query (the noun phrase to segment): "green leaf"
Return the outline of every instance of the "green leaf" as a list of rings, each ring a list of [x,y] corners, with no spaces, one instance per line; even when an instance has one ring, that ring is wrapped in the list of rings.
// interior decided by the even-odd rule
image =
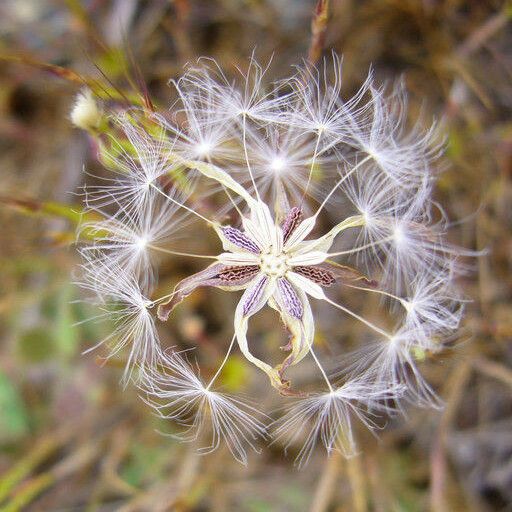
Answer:
[[[2,441],[18,438],[26,434],[29,428],[29,417],[24,403],[17,389],[5,374],[0,372],[0,410],[2,413],[0,416],[0,435]]]

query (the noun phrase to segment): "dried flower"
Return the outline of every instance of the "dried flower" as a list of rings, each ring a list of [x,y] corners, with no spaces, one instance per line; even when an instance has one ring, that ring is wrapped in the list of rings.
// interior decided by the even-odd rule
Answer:
[[[237,341],[244,356],[264,372],[281,395],[294,395],[284,415],[273,424],[275,441],[287,437],[287,447],[304,440],[298,455],[299,465],[306,462],[319,438],[328,452],[337,449],[350,456],[356,445],[350,417],[356,416],[373,431],[379,417],[404,408],[403,403],[437,407],[440,402],[421,374],[417,360],[443,349],[443,341],[456,332],[463,310],[453,283],[458,271],[457,257],[464,253],[445,241],[446,220],[431,199],[435,176],[430,163],[441,152],[434,127],[424,131],[419,124],[405,131],[406,97],[401,85],[388,97],[384,89],[375,86],[371,74],[353,98],[344,100],[341,90],[341,60],[334,56],[331,83],[327,64],[319,71],[307,66],[291,78],[268,85],[264,79],[266,71],[252,59],[240,83],[230,82],[212,60],[202,67],[189,69],[174,85],[178,96],[169,113],[145,113],[133,109],[111,115],[119,134],[102,143],[102,159],[115,173],[115,177],[85,191],[87,205],[105,219],[85,226],[94,240],[80,249],[84,256],[85,287],[98,294],[100,304],[117,301],[116,330],[105,342],[117,339],[114,352],[131,344],[127,373],[134,364],[143,370],[139,383],[148,403],[164,416],[186,426],[186,439],[196,439],[199,430],[211,432],[211,450],[224,438],[236,459],[246,463],[246,446],[256,448],[257,439],[264,437],[265,425],[253,417],[257,411],[242,400],[212,390]],[[223,361],[206,387],[180,353],[161,349],[153,314],[172,323],[172,310],[200,286],[243,292],[232,314],[233,337]],[[315,326],[324,317],[312,311],[311,298],[321,308],[334,308],[367,329],[378,340],[367,344],[364,335],[339,374],[330,375],[313,349]],[[289,353],[281,363],[274,366],[249,350],[248,333],[249,319],[268,305],[277,312],[291,339],[282,349]],[[211,260],[209,265],[183,278],[168,295],[151,299],[158,272],[152,253],[162,256]],[[297,365],[310,355],[327,392],[297,390],[285,376],[286,369]],[[380,323],[364,316],[339,295],[340,291],[382,297],[381,306],[389,321]],[[207,254],[188,252],[184,244],[198,233],[196,221],[212,228],[223,247]],[[167,246],[187,226],[186,234],[178,250]],[[338,327],[330,333],[339,337],[344,333]]]

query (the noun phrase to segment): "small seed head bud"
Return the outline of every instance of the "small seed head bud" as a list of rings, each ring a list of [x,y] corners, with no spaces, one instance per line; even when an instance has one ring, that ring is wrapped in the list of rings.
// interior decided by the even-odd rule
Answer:
[[[86,88],[79,92],[76,98],[75,103],[70,114],[70,118],[73,124],[78,128],[91,132],[95,132],[100,125],[102,113],[94,98],[91,90]]]

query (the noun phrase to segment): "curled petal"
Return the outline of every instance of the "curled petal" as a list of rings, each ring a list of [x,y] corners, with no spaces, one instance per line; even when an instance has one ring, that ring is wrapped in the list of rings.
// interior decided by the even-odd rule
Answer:
[[[260,310],[267,302],[275,290],[275,281],[266,277],[262,277],[251,284],[245,291],[240,300],[235,312],[234,327],[240,349],[244,356],[251,362],[267,374],[273,386],[280,390],[286,387],[286,384],[282,382],[281,378],[277,370],[273,368],[268,364],[254,356],[249,350],[247,337],[248,323],[249,318]]]
[[[303,242],[300,246],[298,253],[305,253],[313,251],[328,252],[332,245],[337,235],[347,229],[363,226],[365,222],[363,216],[355,216],[349,217],[335,226],[327,233],[323,236],[314,240]],[[308,233],[296,242],[302,242],[309,232]],[[315,220],[315,216],[310,218]],[[307,222],[307,218],[303,224]]]
[[[280,292],[279,287],[273,297],[274,301],[268,303],[279,312],[282,320],[290,335],[290,339],[288,345],[283,349],[292,351],[282,363],[275,367],[282,380],[284,372],[288,367],[296,364],[302,360],[309,352],[314,340],[314,321],[311,309],[306,293],[300,289],[295,288],[291,284],[287,282],[290,291],[294,293],[294,301],[297,300],[302,311],[300,318],[293,314],[289,303],[290,297]]]
[[[236,182],[230,175],[220,168],[210,163],[199,161],[186,160],[180,157],[175,152],[171,155],[176,162],[177,163],[196,170],[206,177],[212,179],[225,186],[244,199],[249,206],[254,205],[255,201],[243,186]]]
[[[356,269],[351,267],[338,264],[332,261],[327,261],[315,267],[318,270],[329,273],[334,276],[336,280],[343,284],[357,283],[364,286],[372,287],[376,287],[378,283],[375,281],[370,279],[365,275]]]
[[[210,286],[224,288],[224,287],[237,288],[242,287],[249,283],[254,276],[253,267],[249,271],[247,267],[238,267],[242,270],[238,273],[238,280],[232,268],[219,263],[214,263],[205,269],[179,282],[175,288],[169,299],[158,307],[158,318],[163,321],[166,321],[174,307],[182,301],[196,289],[200,287]]]

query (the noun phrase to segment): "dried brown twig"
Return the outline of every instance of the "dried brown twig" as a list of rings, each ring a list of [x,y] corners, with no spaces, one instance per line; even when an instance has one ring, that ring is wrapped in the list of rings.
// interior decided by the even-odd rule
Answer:
[[[312,65],[316,64],[320,58],[324,48],[325,38],[329,15],[329,0],[318,0],[315,10],[311,25],[311,41],[308,53],[308,62]]]

